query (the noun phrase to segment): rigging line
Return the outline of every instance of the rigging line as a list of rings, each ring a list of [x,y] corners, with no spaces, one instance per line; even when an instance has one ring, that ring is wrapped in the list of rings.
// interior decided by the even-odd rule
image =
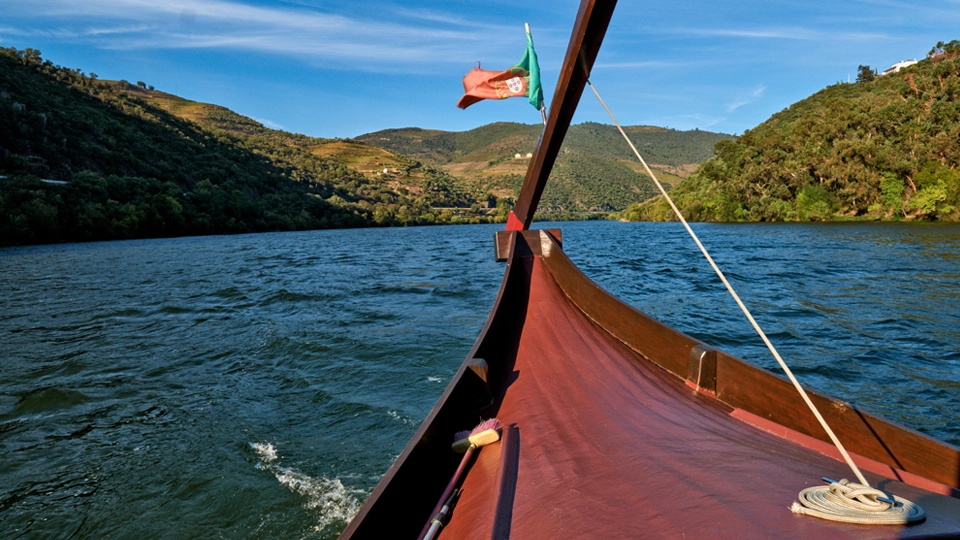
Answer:
[[[787,365],[740,298],[734,289],[689,225],[675,204],[628,137],[591,82],[587,79],[587,83],[602,105],[619,131],[643,166],[646,172],[654,182],[681,222],[720,279],[775,358],[805,402],[826,432],[862,485],[869,486],[867,481],[844,447]]]

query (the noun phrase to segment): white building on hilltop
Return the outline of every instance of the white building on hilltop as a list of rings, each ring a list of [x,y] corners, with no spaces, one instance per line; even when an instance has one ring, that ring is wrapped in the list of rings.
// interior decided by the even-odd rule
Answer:
[[[900,70],[904,68],[918,63],[918,60],[914,59],[912,60],[908,60],[900,61],[881,73],[880,75],[886,75],[899,72]]]

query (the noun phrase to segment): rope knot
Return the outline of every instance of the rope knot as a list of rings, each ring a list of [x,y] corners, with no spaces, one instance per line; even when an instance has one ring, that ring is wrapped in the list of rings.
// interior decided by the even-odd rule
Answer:
[[[890,495],[878,489],[863,486],[859,484],[853,483],[846,479],[842,479],[838,482],[830,483],[829,492],[834,500],[842,500],[843,504],[866,511],[882,512],[898,505],[903,506]]]

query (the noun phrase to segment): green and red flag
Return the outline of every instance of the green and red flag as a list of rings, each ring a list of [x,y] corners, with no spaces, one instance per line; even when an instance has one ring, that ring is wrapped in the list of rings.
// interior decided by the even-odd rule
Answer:
[[[504,71],[483,70],[478,67],[471,70],[463,77],[464,94],[458,102],[457,107],[464,109],[473,104],[484,99],[504,99],[512,97],[526,97],[531,105],[540,110],[543,104],[543,96],[540,81],[540,72],[531,34],[527,31],[527,46],[521,61]]]

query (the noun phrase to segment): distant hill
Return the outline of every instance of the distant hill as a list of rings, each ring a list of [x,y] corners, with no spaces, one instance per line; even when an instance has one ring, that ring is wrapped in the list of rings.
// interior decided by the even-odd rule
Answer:
[[[222,107],[194,102],[125,81],[107,81],[44,61],[37,50],[0,49],[0,244],[13,244],[378,225],[489,221],[503,216],[487,215],[487,201],[478,202],[452,175],[383,150],[356,143],[314,138],[271,129]]]
[[[737,139],[718,143],[716,156],[703,165],[670,193],[689,220],[753,221],[861,219],[874,220],[918,219],[960,221],[960,42],[938,43],[924,60],[897,73],[878,77],[865,65],[858,82],[835,84],[785,109]],[[674,219],[664,200],[658,199],[630,207],[621,217],[636,220]]]
[[[360,136],[357,140],[423,161],[457,176],[475,193],[489,193],[501,198],[515,198],[530,160],[522,157],[533,151],[543,126],[512,123],[495,123],[464,132],[450,132],[412,128],[384,130]],[[640,166],[614,126],[595,123],[583,123],[570,128],[540,204],[541,210],[573,212],[622,210],[631,203],[648,199],[656,193],[650,178],[638,173]],[[715,143],[733,138],[729,135],[698,130],[681,131],[649,126],[629,126],[624,129],[666,183],[677,183],[700,163],[712,156]]]
[[[542,126],[500,123],[457,133],[408,128],[371,133],[355,140],[315,138],[272,129],[221,106],[190,101],[139,82],[109,81],[43,60],[37,50],[0,49],[0,245],[363,226],[504,221],[515,198]],[[612,126],[589,123],[571,127],[542,201],[538,218],[579,219],[621,209],[652,196],[654,191]],[[675,184],[711,155],[714,143],[731,137],[716,133],[635,126],[626,130],[668,183]]]

